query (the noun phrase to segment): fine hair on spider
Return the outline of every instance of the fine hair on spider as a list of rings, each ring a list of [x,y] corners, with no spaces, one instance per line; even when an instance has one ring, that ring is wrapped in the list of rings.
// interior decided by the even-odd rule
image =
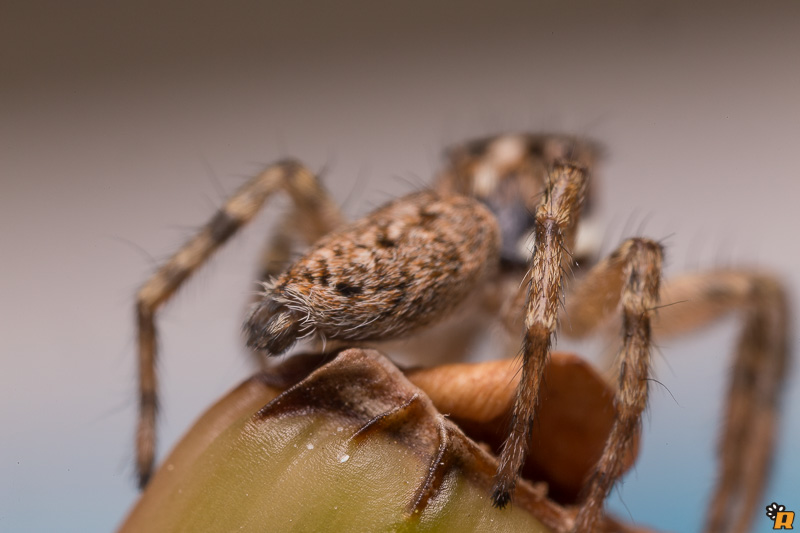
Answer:
[[[742,315],[741,335],[735,351],[719,443],[718,474],[705,524],[705,531],[747,531],[766,484],[777,426],[776,420],[789,351],[787,336],[788,302],[779,280],[764,272],[732,268],[690,273],[662,280],[663,247],[643,236],[622,241],[613,252],[593,265],[577,236],[581,218],[592,204],[593,176],[603,150],[591,140],[556,134],[508,134],[467,142],[448,151],[446,164],[431,187],[397,199],[348,224],[318,178],[297,160],[283,160],[267,167],[233,194],[202,229],[157,270],[137,293],[140,411],[136,445],[140,486],[147,484],[155,458],[157,311],[207,259],[253,217],[273,194],[283,191],[295,206],[274,233],[262,256],[262,288],[244,325],[247,346],[271,356],[284,353],[299,339],[311,337],[345,345],[404,339],[452,317],[471,297],[496,317],[512,339],[508,354],[521,353],[521,376],[491,498],[496,508],[510,503],[530,442],[546,362],[557,334],[581,338],[618,323],[621,346],[616,359],[616,418],[601,458],[587,482],[572,531],[592,531],[603,511],[603,502],[621,476],[648,401],[653,336],[666,337],[696,329],[735,311]],[[297,240],[309,247],[298,260],[289,261]],[[453,342],[454,357],[463,356],[470,343]]]

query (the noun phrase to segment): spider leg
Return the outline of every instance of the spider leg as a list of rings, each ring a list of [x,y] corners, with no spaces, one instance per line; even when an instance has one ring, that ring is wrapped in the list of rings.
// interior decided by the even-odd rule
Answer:
[[[295,231],[293,231],[294,212],[290,212],[282,219],[273,231],[262,251],[259,261],[258,270],[258,281],[265,282],[280,274],[290,263],[291,257],[297,240]]]
[[[273,231],[261,254],[259,265],[259,281],[266,282],[280,274],[291,262],[295,245],[298,240],[305,246],[309,246],[344,223],[345,219],[337,205],[330,199],[318,180],[315,180],[313,192],[292,189],[288,190],[293,202],[292,209],[286,214]]]
[[[684,275],[664,282],[660,292],[661,307],[652,322],[653,335],[657,337],[673,336],[698,329],[733,312],[743,313],[743,324],[733,361],[732,376],[728,388],[723,426],[718,440],[719,474],[712,496],[704,532],[748,531],[764,489],[775,444],[778,410],[789,360],[788,321],[789,312],[786,291],[774,277],[758,272],[727,270],[716,270],[701,273]],[[614,269],[599,267],[592,271],[574,288],[566,310],[570,325],[563,333],[578,337],[588,334],[602,324],[617,306],[617,298],[624,280]]]
[[[778,281],[769,275],[744,271],[721,270],[679,277],[664,287],[661,298],[664,303],[686,301],[686,303],[662,308],[654,325],[655,335],[673,335],[690,328],[694,329],[736,310],[743,314],[743,322],[733,361],[732,373],[728,387],[723,425],[718,438],[718,476],[712,496],[704,530],[708,532],[748,532],[764,491],[774,450],[778,425],[778,413],[790,356],[788,333],[789,311],[786,291]]]
[[[661,278],[662,250],[659,244],[649,240],[636,238],[626,241],[606,259],[593,267],[571,295],[571,304],[567,311],[573,328],[587,327],[588,317],[580,297],[586,297],[591,309],[616,308],[621,305],[623,344],[618,357],[618,390],[616,398],[616,417],[601,457],[587,485],[583,502],[576,518],[574,531],[592,531],[601,515],[604,501],[613,485],[623,473],[627,457],[632,451],[635,436],[640,426],[642,414],[647,405],[652,327],[651,323],[657,308]],[[597,321],[603,313],[596,313],[592,320]],[[573,308],[576,316],[573,320]]]
[[[322,228],[329,224],[336,225],[340,220],[337,207],[311,172],[296,161],[287,160],[272,165],[250,180],[232,195],[205,226],[157,270],[139,290],[136,296],[136,311],[138,335],[139,373],[139,416],[136,437],[137,469],[140,487],[145,486],[152,471],[155,453],[155,424],[157,408],[157,382],[155,369],[157,337],[155,321],[156,312],[210,256],[242,227],[250,222],[271,195],[280,190],[286,191],[298,207],[307,213],[310,227]]]
[[[493,502],[496,507],[503,507],[509,502],[528,449],[535,410],[546,361],[558,323],[559,306],[563,292],[562,287],[570,257],[569,250],[573,243],[576,224],[586,190],[587,174],[586,169],[567,163],[557,163],[551,173],[549,186],[536,212],[535,233],[535,247],[532,258],[524,323],[524,336],[522,346],[522,372],[516,395],[509,435],[503,446],[492,495]]]

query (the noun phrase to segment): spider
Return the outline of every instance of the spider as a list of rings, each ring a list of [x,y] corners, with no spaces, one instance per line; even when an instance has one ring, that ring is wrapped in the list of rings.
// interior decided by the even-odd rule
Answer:
[[[303,337],[347,345],[406,338],[437,325],[472,302],[498,317],[522,357],[521,377],[491,496],[494,505],[502,508],[510,502],[527,449],[536,414],[544,367],[557,333],[577,338],[618,325],[623,342],[615,358],[616,418],[603,453],[585,487],[574,530],[590,532],[601,514],[604,500],[621,474],[647,404],[653,337],[674,335],[703,326],[733,311],[742,313],[742,332],[735,352],[719,444],[718,475],[705,525],[706,531],[746,531],[763,493],[774,443],[778,405],[788,358],[786,293],[778,280],[760,271],[710,270],[662,281],[663,246],[647,238],[628,238],[604,259],[594,263],[576,240],[582,215],[591,207],[592,175],[603,151],[596,142],[571,136],[544,134],[509,134],[472,141],[450,149],[445,167],[431,187],[394,200],[349,225],[316,176],[296,160],[273,163],[234,193],[210,221],[142,286],[137,295],[140,409],[136,446],[140,486],[146,485],[154,462],[156,405],[156,313],[198,267],[252,218],[275,192],[287,192],[295,207],[275,232],[263,255],[262,289],[243,327],[249,348],[271,355],[282,354]],[[295,240],[310,246],[298,260],[289,261]],[[456,357],[470,348],[468,340],[450,338]]]

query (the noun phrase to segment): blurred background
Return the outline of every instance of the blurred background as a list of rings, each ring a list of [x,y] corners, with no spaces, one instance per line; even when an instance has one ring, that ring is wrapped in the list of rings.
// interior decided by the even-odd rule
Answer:
[[[796,152],[800,135],[799,3],[595,2],[335,2],[49,3],[4,1],[0,6],[0,237],[0,531],[109,531],[117,525],[137,496],[133,475],[135,400],[133,292],[155,267],[211,216],[224,197],[264,164],[290,154],[321,170],[333,195],[352,218],[431,179],[444,147],[470,137],[517,130],[557,130],[595,137],[609,148],[599,192],[599,218],[607,250],[640,228],[648,236],[668,239],[668,274],[725,265],[759,266],[781,275],[797,301],[799,163]],[[680,340],[662,341],[654,365],[656,375],[640,461],[613,493],[609,506],[621,517],[665,530],[690,531],[699,528],[714,475],[714,441],[738,321],[732,316],[702,333]],[[256,257],[282,202],[278,202],[201,271],[160,316],[162,400],[159,452],[163,455],[206,406],[254,370],[238,335],[245,305],[253,291]],[[795,364],[789,383],[775,471],[764,498],[799,512],[800,389]],[[756,531],[772,525],[759,512]]]

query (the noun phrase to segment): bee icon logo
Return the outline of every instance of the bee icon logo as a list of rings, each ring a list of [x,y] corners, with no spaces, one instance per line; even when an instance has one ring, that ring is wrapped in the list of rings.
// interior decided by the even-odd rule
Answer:
[[[773,522],[773,530],[782,530],[780,529],[792,530],[795,513],[791,511],[786,511],[785,505],[779,505],[774,502],[772,504],[766,507],[766,514]]]

